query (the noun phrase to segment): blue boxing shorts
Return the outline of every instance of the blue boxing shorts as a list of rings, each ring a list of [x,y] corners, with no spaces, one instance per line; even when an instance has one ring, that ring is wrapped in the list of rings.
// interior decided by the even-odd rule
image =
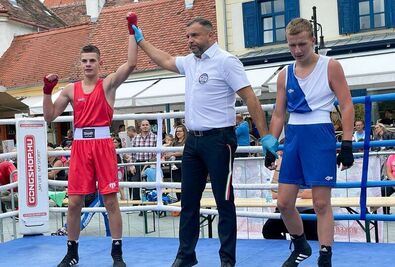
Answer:
[[[279,179],[279,183],[294,184],[308,188],[315,186],[322,186],[333,187],[336,183],[336,141],[333,124],[329,123],[323,123],[321,124],[295,125],[288,125],[286,131],[283,157],[280,170]]]

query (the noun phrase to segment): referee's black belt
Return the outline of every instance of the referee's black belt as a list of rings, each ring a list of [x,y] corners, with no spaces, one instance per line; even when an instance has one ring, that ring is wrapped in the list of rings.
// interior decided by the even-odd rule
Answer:
[[[191,130],[187,133],[193,136],[200,137],[212,135],[225,131],[234,131],[234,126],[227,126],[229,127],[218,128],[214,128],[209,130],[203,131],[195,131]]]

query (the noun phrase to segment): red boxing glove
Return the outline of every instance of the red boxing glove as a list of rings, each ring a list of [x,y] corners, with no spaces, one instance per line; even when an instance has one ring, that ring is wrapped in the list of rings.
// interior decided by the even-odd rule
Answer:
[[[43,90],[44,94],[51,95],[54,88],[57,84],[58,82],[58,78],[57,75],[55,79],[51,81],[46,77],[43,78],[44,84]]]
[[[134,31],[132,27],[132,25],[138,26],[137,25],[137,17],[136,13],[132,12],[130,12],[126,18],[128,22],[128,28],[130,35],[134,35]]]

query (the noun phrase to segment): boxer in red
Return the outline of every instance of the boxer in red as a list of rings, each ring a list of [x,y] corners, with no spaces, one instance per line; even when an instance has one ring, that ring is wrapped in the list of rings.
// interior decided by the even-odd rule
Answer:
[[[99,79],[99,70],[101,63],[99,49],[91,44],[81,48],[81,66],[84,76],[83,80],[66,86],[53,104],[51,97],[52,91],[58,80],[57,74],[50,74],[44,77],[44,95],[43,104],[45,121],[50,122],[63,113],[69,102],[73,105],[74,113],[74,139],[72,147],[68,184],[69,203],[67,220],[68,228],[67,254],[57,267],[73,266],[79,262],[78,250],[78,241],[80,233],[80,216],[83,205],[84,196],[96,191],[96,180],[98,184],[99,191],[103,196],[104,204],[109,216],[110,229],[113,241],[111,254],[114,267],[122,267],[126,265],[122,257],[122,221],[117,197],[118,187],[116,152],[110,134],[110,129],[116,90],[128,77],[135,67],[137,62],[137,46],[131,24],[136,24],[137,18],[134,13],[128,13],[127,17],[129,33],[127,62],[120,66],[115,73],[110,74],[104,79]]]

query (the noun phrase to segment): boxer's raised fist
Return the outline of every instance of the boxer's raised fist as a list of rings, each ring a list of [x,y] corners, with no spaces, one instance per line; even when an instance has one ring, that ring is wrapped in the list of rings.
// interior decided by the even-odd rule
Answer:
[[[57,85],[58,81],[58,76],[55,74],[49,74],[43,78],[44,84],[43,90],[44,94],[51,95],[54,88]]]
[[[133,27],[132,27],[133,25],[137,26],[137,17],[136,13],[132,12],[129,12],[126,18],[128,22],[128,28],[130,35],[133,35],[135,33]]]

